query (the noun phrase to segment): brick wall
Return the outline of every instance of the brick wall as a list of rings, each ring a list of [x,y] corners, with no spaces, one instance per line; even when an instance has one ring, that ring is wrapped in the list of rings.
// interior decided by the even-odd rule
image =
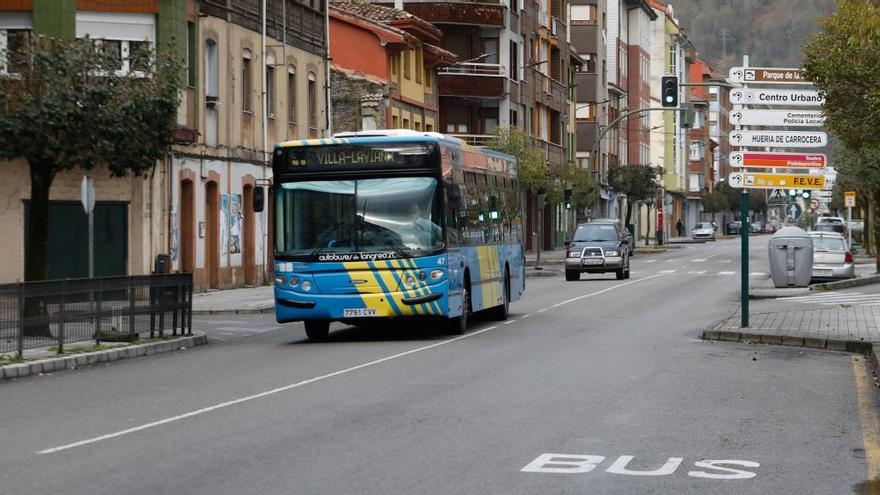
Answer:
[[[386,111],[388,98],[387,87],[378,83],[337,70],[331,68],[331,92],[334,132],[346,132],[363,130],[364,123],[374,122],[373,128],[378,129],[387,128]]]

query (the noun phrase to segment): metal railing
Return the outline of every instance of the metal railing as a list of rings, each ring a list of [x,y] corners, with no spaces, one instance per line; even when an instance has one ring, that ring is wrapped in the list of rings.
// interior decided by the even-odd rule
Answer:
[[[147,333],[152,338],[169,330],[175,335],[192,334],[192,299],[193,289],[192,274],[187,273],[81,279],[72,279],[0,284],[0,353],[17,352],[21,358],[25,349],[57,346],[59,354],[63,352],[65,344],[82,341],[132,341]]]
[[[502,77],[506,75],[504,66],[500,64],[462,62],[442,68],[438,72],[439,75],[465,75],[488,76],[493,76]]]
[[[493,135],[465,134],[451,134],[451,136],[463,140],[466,144],[474,146],[488,146],[498,136]]]

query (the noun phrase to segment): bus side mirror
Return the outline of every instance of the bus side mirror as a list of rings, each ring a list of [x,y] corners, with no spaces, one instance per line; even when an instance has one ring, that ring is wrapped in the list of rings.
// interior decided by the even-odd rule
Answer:
[[[463,207],[463,200],[460,185],[453,183],[446,183],[446,190],[447,204],[451,210],[461,210]]]
[[[258,213],[263,211],[264,207],[265,198],[264,189],[261,185],[254,188],[253,195],[253,211]]]

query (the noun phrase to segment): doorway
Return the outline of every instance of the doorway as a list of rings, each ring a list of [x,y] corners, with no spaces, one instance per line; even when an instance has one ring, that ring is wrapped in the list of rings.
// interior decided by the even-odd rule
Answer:
[[[219,288],[220,282],[219,255],[220,248],[219,244],[220,236],[219,220],[220,214],[220,201],[218,184],[214,181],[210,181],[206,183],[206,209],[205,256],[208,283],[208,287],[214,289]]]
[[[186,179],[181,182],[180,219],[180,271],[186,273],[192,273],[194,268],[194,214],[193,210],[194,200],[194,186],[192,180]]]
[[[243,258],[245,285],[253,285],[255,282],[255,214],[253,207],[254,186],[247,183],[243,190],[243,234],[243,239],[242,243],[243,251]]]

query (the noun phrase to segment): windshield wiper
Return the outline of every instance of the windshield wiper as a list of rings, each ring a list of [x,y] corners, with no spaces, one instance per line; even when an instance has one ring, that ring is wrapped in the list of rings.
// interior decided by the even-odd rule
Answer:
[[[316,261],[318,256],[325,247],[326,246],[318,246],[310,252],[308,256],[308,260],[311,262]]]

